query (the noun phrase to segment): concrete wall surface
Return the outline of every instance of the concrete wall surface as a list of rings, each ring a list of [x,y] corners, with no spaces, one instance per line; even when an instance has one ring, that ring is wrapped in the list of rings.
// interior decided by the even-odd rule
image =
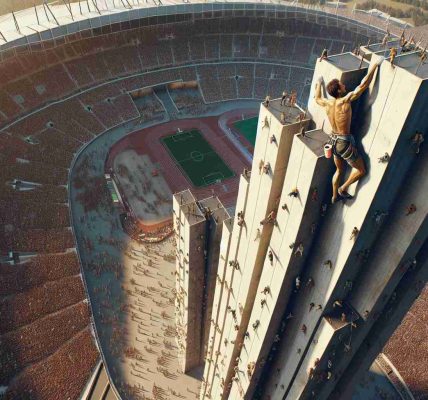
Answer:
[[[230,244],[227,252],[222,253],[224,260],[220,257],[223,267],[223,274],[220,282],[217,280],[215,291],[215,296],[218,296],[217,305],[213,307],[209,341],[212,345],[210,359],[207,355],[204,372],[204,379],[201,391],[201,398],[218,398],[223,391],[223,385],[218,371],[225,367],[226,363],[221,361],[224,359],[224,349],[229,343],[225,344],[223,336],[228,315],[227,309],[232,293],[232,283],[234,279],[236,270],[229,266],[229,261],[236,259],[242,234],[242,229],[233,229],[228,240]],[[246,213],[247,209],[247,201],[249,186],[249,180],[246,176],[241,176],[237,201],[236,205],[236,209]],[[237,226],[236,215],[234,225]],[[223,249],[225,246],[222,240]]]
[[[252,362],[256,365],[252,374],[241,374],[239,384],[250,398],[261,371],[260,370],[277,335],[280,335],[280,326],[296,277],[301,274],[301,270],[316,232],[320,215],[321,203],[329,178],[331,164],[323,156],[322,146],[328,137],[321,131],[307,132],[306,137],[294,136],[289,163],[296,167],[287,169],[279,203],[277,224],[274,228],[269,247],[273,257],[272,263],[266,256],[256,295],[249,326],[249,337],[245,339],[245,347],[241,351],[239,367],[246,372]],[[239,393],[238,383],[234,383],[231,398],[239,398]],[[299,189],[298,197],[293,197],[288,194],[295,188]],[[250,328],[257,321],[261,322],[256,331]],[[303,254],[298,253],[301,243],[304,247]],[[318,143],[318,147],[314,148],[313,143]],[[265,288],[269,288],[269,293],[265,293]]]
[[[423,74],[415,74],[418,60],[413,53],[400,55],[399,65],[393,66],[386,60],[377,67],[380,56],[368,48],[370,63],[350,53],[338,55],[316,63],[307,113],[292,121],[284,121],[284,110],[277,99],[261,106],[251,176],[240,188],[236,210],[244,216],[235,220],[233,231],[224,238],[229,247],[227,262],[220,260],[212,314],[213,322],[210,332],[211,349],[205,369],[206,388],[200,398],[227,399],[262,399],[279,400],[351,398],[351,388],[346,379],[356,382],[349,372],[361,367],[368,369],[389,336],[407,310],[417,291],[404,285],[405,280],[426,279],[419,262],[428,249],[428,204],[425,199],[428,192],[428,159],[415,142],[415,133],[428,131],[428,83]],[[373,79],[365,93],[352,104],[352,121],[349,133],[353,134],[366,169],[366,175],[348,189],[353,198],[331,204],[331,179],[334,163],[324,157],[323,148],[333,130],[325,109],[313,99],[318,78],[323,77],[323,95],[327,98],[326,85],[333,78],[341,79],[349,92],[357,88],[368,71],[374,71]],[[399,294],[404,301],[392,310],[391,303]],[[383,318],[385,311],[394,316],[390,323]],[[346,168],[345,180],[352,168]]]

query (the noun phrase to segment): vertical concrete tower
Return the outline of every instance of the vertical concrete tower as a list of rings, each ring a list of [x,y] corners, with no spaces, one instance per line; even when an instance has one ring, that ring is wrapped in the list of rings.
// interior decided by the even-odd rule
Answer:
[[[217,272],[220,243],[222,232],[223,222],[230,220],[230,216],[217,197],[213,197],[198,201],[189,190],[174,194],[173,202],[174,226],[176,242],[176,311],[177,339],[183,371],[187,372],[201,365],[206,351],[215,283]]]
[[[234,361],[238,359],[244,344],[248,326],[266,257],[270,257],[269,245],[273,231],[279,227],[277,217],[279,202],[294,136],[308,127],[309,122],[300,107],[282,107],[279,100],[274,100],[267,106],[261,105],[257,138],[251,172],[241,176],[233,233],[230,241],[225,273],[218,281],[216,288],[221,294],[213,313],[213,322],[210,335],[210,343],[212,348],[205,366],[205,383],[202,396],[217,398],[228,398],[237,366]]]
[[[201,336],[203,343],[203,358],[206,355],[210,330],[213,302],[220,258],[220,245],[224,228],[227,231],[223,234],[227,236],[227,232],[232,229],[233,220],[217,197],[209,197],[198,202],[203,211],[207,219],[206,234],[206,244],[205,277],[205,283],[203,305],[203,331]]]
[[[316,64],[307,114],[311,119],[300,116],[301,109],[281,105],[278,99],[260,107],[259,123],[251,173],[241,176],[233,229],[224,229],[217,273],[201,399],[336,399],[351,398],[356,379],[368,368],[408,309],[418,292],[407,283],[426,282],[426,255],[428,247],[428,204],[425,199],[428,192],[428,158],[422,144],[423,135],[428,131],[428,67],[421,62],[420,51],[397,56],[394,67],[385,60],[377,70],[370,88],[353,105],[351,132],[356,138],[367,169],[367,175],[348,191],[356,197],[331,205],[331,179],[335,164],[324,156],[324,146],[332,132],[326,111],[314,101],[315,84],[320,76],[327,82],[336,77],[350,90],[355,89],[372,65],[379,60],[377,45],[372,45],[373,52],[366,48],[363,59],[349,53],[333,56]]]
[[[174,226],[176,238],[176,311],[177,339],[183,371],[186,372],[200,365],[202,349],[201,345],[202,323],[202,317],[203,311],[201,306],[204,295],[203,291],[204,277],[204,261],[206,221],[204,214],[199,208],[194,197],[188,189],[174,195],[173,205],[174,215]]]

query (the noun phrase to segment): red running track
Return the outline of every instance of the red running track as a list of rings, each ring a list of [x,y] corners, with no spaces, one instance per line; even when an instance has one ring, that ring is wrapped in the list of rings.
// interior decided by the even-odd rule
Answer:
[[[133,149],[139,154],[147,154],[153,163],[160,165],[161,172],[173,193],[189,188],[197,199],[201,199],[211,196],[213,190],[227,208],[235,204],[239,186],[239,177],[244,168],[250,168],[246,160],[225,135],[218,125],[219,116],[181,120],[176,120],[136,131],[128,135],[118,142],[111,148],[106,164],[106,170],[112,165],[115,157],[124,150]],[[182,130],[198,129],[204,137],[227,164],[234,172],[235,176],[218,183],[213,184],[203,188],[195,188],[177,166],[160,141],[160,138],[176,133],[178,128]],[[227,119],[235,120],[242,114],[242,110],[227,113]]]

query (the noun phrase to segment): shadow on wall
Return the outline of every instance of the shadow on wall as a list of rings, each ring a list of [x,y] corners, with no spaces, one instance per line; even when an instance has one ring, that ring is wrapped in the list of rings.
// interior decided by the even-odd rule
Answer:
[[[381,399],[390,400],[401,400],[401,397],[389,380],[382,372],[378,366],[374,363],[366,373],[362,377],[359,383],[355,387],[351,400],[377,400]]]
[[[364,149],[362,142],[365,137],[368,133],[372,120],[372,106],[376,100],[379,92],[379,83],[380,79],[379,75],[380,71],[378,70],[375,75],[373,87],[371,93],[367,89],[363,94],[358,101],[353,104],[352,107],[353,115],[351,125],[351,131],[355,136],[359,153],[365,162],[367,174],[359,183],[357,183],[355,194],[357,198],[359,189],[366,184],[367,180],[370,179],[370,173],[372,161],[369,157],[367,153],[370,149]]]

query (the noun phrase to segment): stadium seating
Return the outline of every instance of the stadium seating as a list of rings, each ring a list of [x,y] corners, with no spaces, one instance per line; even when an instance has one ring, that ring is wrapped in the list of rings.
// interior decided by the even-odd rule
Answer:
[[[207,108],[203,101],[199,90],[195,89],[170,89],[169,91],[170,95],[178,109],[186,114],[194,115],[196,116],[202,114]]]
[[[0,312],[2,319],[0,330],[0,365],[1,371],[0,386],[9,386],[5,398],[78,398],[89,374],[95,365],[99,355],[90,331],[90,315],[81,278],[69,216],[67,189],[69,168],[76,153],[92,139],[116,126],[138,118],[143,122],[163,117],[163,106],[150,94],[141,98],[128,94],[143,88],[176,81],[198,82],[198,89],[169,91],[179,110],[195,115],[207,109],[206,103],[238,99],[262,99],[268,94],[276,98],[284,90],[296,89],[303,105],[309,95],[307,83],[312,74],[311,62],[326,47],[332,53],[351,48],[364,38],[340,28],[328,27],[297,20],[279,20],[263,17],[232,17],[225,14],[216,18],[137,27],[126,25],[110,30],[95,29],[40,43],[29,44],[1,59],[0,66],[0,223],[4,230],[0,236],[0,256],[12,252],[25,253],[30,259],[13,266],[6,263],[0,267]],[[68,357],[78,352],[86,354],[84,358]],[[229,163],[233,162],[230,155],[224,158]]]
[[[333,53],[341,50],[344,44],[347,50],[361,38],[342,29],[330,27],[319,27],[302,21],[230,17],[218,19],[137,28],[122,32],[113,32],[86,37],[75,35],[66,41],[59,41],[43,48],[33,45],[21,48],[15,57],[11,57],[0,63],[0,72],[4,78],[0,89],[0,123],[10,121],[19,115],[23,115],[43,105],[104,82],[153,70],[159,71],[143,80],[146,85],[161,84],[167,77],[158,74],[163,73],[159,68],[195,63],[216,62],[223,60],[250,60],[254,62],[275,62],[305,66],[326,47]],[[173,75],[168,80],[180,79],[179,75]],[[230,82],[226,81],[226,91],[230,90]],[[337,37],[345,38],[338,43]]]
[[[73,399],[80,398],[81,393],[99,357],[98,351],[93,342],[93,337],[89,328],[86,328],[68,341],[67,341],[55,352],[48,358],[33,364],[26,368],[19,374],[15,377],[4,396],[4,400],[13,400],[19,398],[33,398],[36,392],[37,398],[56,399],[68,398]],[[45,340],[49,340],[52,333],[45,332]],[[84,357],[76,356],[83,353]],[[75,355],[75,357],[70,357],[70,355]]]

